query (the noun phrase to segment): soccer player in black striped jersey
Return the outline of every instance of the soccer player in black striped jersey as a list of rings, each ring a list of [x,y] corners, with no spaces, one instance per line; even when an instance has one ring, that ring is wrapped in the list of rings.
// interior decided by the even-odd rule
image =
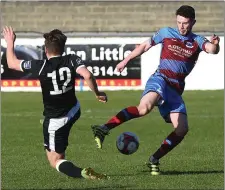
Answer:
[[[32,73],[33,75],[37,76],[40,81],[42,92],[44,108],[43,114],[45,117],[43,124],[44,145],[49,162],[52,167],[57,169],[58,171],[67,175],[68,176],[76,178],[97,179],[103,179],[108,177],[102,174],[96,173],[92,168],[80,168],[76,166],[71,162],[65,159],[65,152],[68,145],[68,138],[71,128],[81,115],[79,102],[76,97],[74,88],[75,84],[75,77],[77,73],[83,77],[92,91],[93,91],[97,99],[101,102],[107,102],[107,95],[103,92],[99,92],[95,78],[93,76],[85,66],[80,57],[73,55],[68,55],[62,56],[67,38],[61,31],[56,29],[44,34],[45,42],[45,51],[47,58],[46,60],[18,60],[15,54],[14,49],[15,34],[12,28],[6,26],[3,30],[3,34],[8,47],[6,52],[8,67],[12,69],[28,73]]]

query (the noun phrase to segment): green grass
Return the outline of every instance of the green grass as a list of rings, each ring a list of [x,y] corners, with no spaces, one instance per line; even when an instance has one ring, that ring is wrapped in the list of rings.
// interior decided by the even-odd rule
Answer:
[[[147,160],[150,154],[154,152],[159,146],[164,138],[172,131],[171,125],[165,123],[160,116],[156,108],[151,114],[143,118],[130,121],[115,129],[111,133],[106,139],[104,145],[103,150],[97,150],[92,135],[90,128],[90,124],[100,124],[105,122],[120,110],[125,107],[138,104],[141,93],[140,91],[119,91],[117,92],[108,92],[109,100],[108,104],[102,104],[96,101],[91,92],[79,92],[77,95],[80,101],[82,110],[82,116],[73,128],[70,135],[70,144],[67,150],[67,158],[82,167],[90,166],[99,171],[108,174],[112,178],[107,181],[92,181],[69,178],[57,172],[48,165],[43,147],[42,127],[39,123],[40,118],[42,118],[42,111],[43,107],[40,93],[1,93],[2,105],[2,122],[1,129],[2,135],[1,139],[2,145],[2,189],[223,189],[224,183],[224,128],[223,91],[188,91],[184,93],[184,99],[188,110],[190,130],[187,136],[183,142],[165,157],[161,161],[161,169],[165,175],[155,176],[150,176],[148,170],[144,164]],[[140,146],[138,150],[135,154],[129,156],[120,154],[116,149],[115,142],[117,136],[123,131],[130,131],[136,133],[140,139]]]

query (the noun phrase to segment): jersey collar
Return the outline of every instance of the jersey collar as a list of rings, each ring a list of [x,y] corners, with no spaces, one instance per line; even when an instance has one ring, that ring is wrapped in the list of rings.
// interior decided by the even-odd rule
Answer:
[[[57,57],[61,57],[61,55],[54,55],[56,56],[51,56],[49,59]]]

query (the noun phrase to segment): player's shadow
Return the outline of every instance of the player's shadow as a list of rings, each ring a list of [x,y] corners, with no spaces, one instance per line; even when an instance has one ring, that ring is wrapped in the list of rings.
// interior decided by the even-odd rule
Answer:
[[[175,171],[161,171],[161,175],[192,175],[207,174],[221,174],[225,172],[222,170],[218,170],[202,171],[179,171],[173,170]],[[149,172],[149,170],[145,170],[141,172],[147,172],[145,173]]]

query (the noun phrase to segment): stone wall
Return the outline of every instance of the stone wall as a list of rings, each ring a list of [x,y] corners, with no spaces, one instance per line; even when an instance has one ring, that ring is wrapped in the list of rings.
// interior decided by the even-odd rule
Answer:
[[[224,32],[224,2],[1,2],[1,6],[2,20],[4,25],[11,25],[18,32],[45,32],[54,28],[58,28],[65,32],[144,32],[152,32],[157,30],[161,27],[168,26],[175,26],[175,12],[177,8],[183,4],[188,4],[193,6],[196,10],[196,16],[197,22],[194,28],[194,31],[199,32]]]

